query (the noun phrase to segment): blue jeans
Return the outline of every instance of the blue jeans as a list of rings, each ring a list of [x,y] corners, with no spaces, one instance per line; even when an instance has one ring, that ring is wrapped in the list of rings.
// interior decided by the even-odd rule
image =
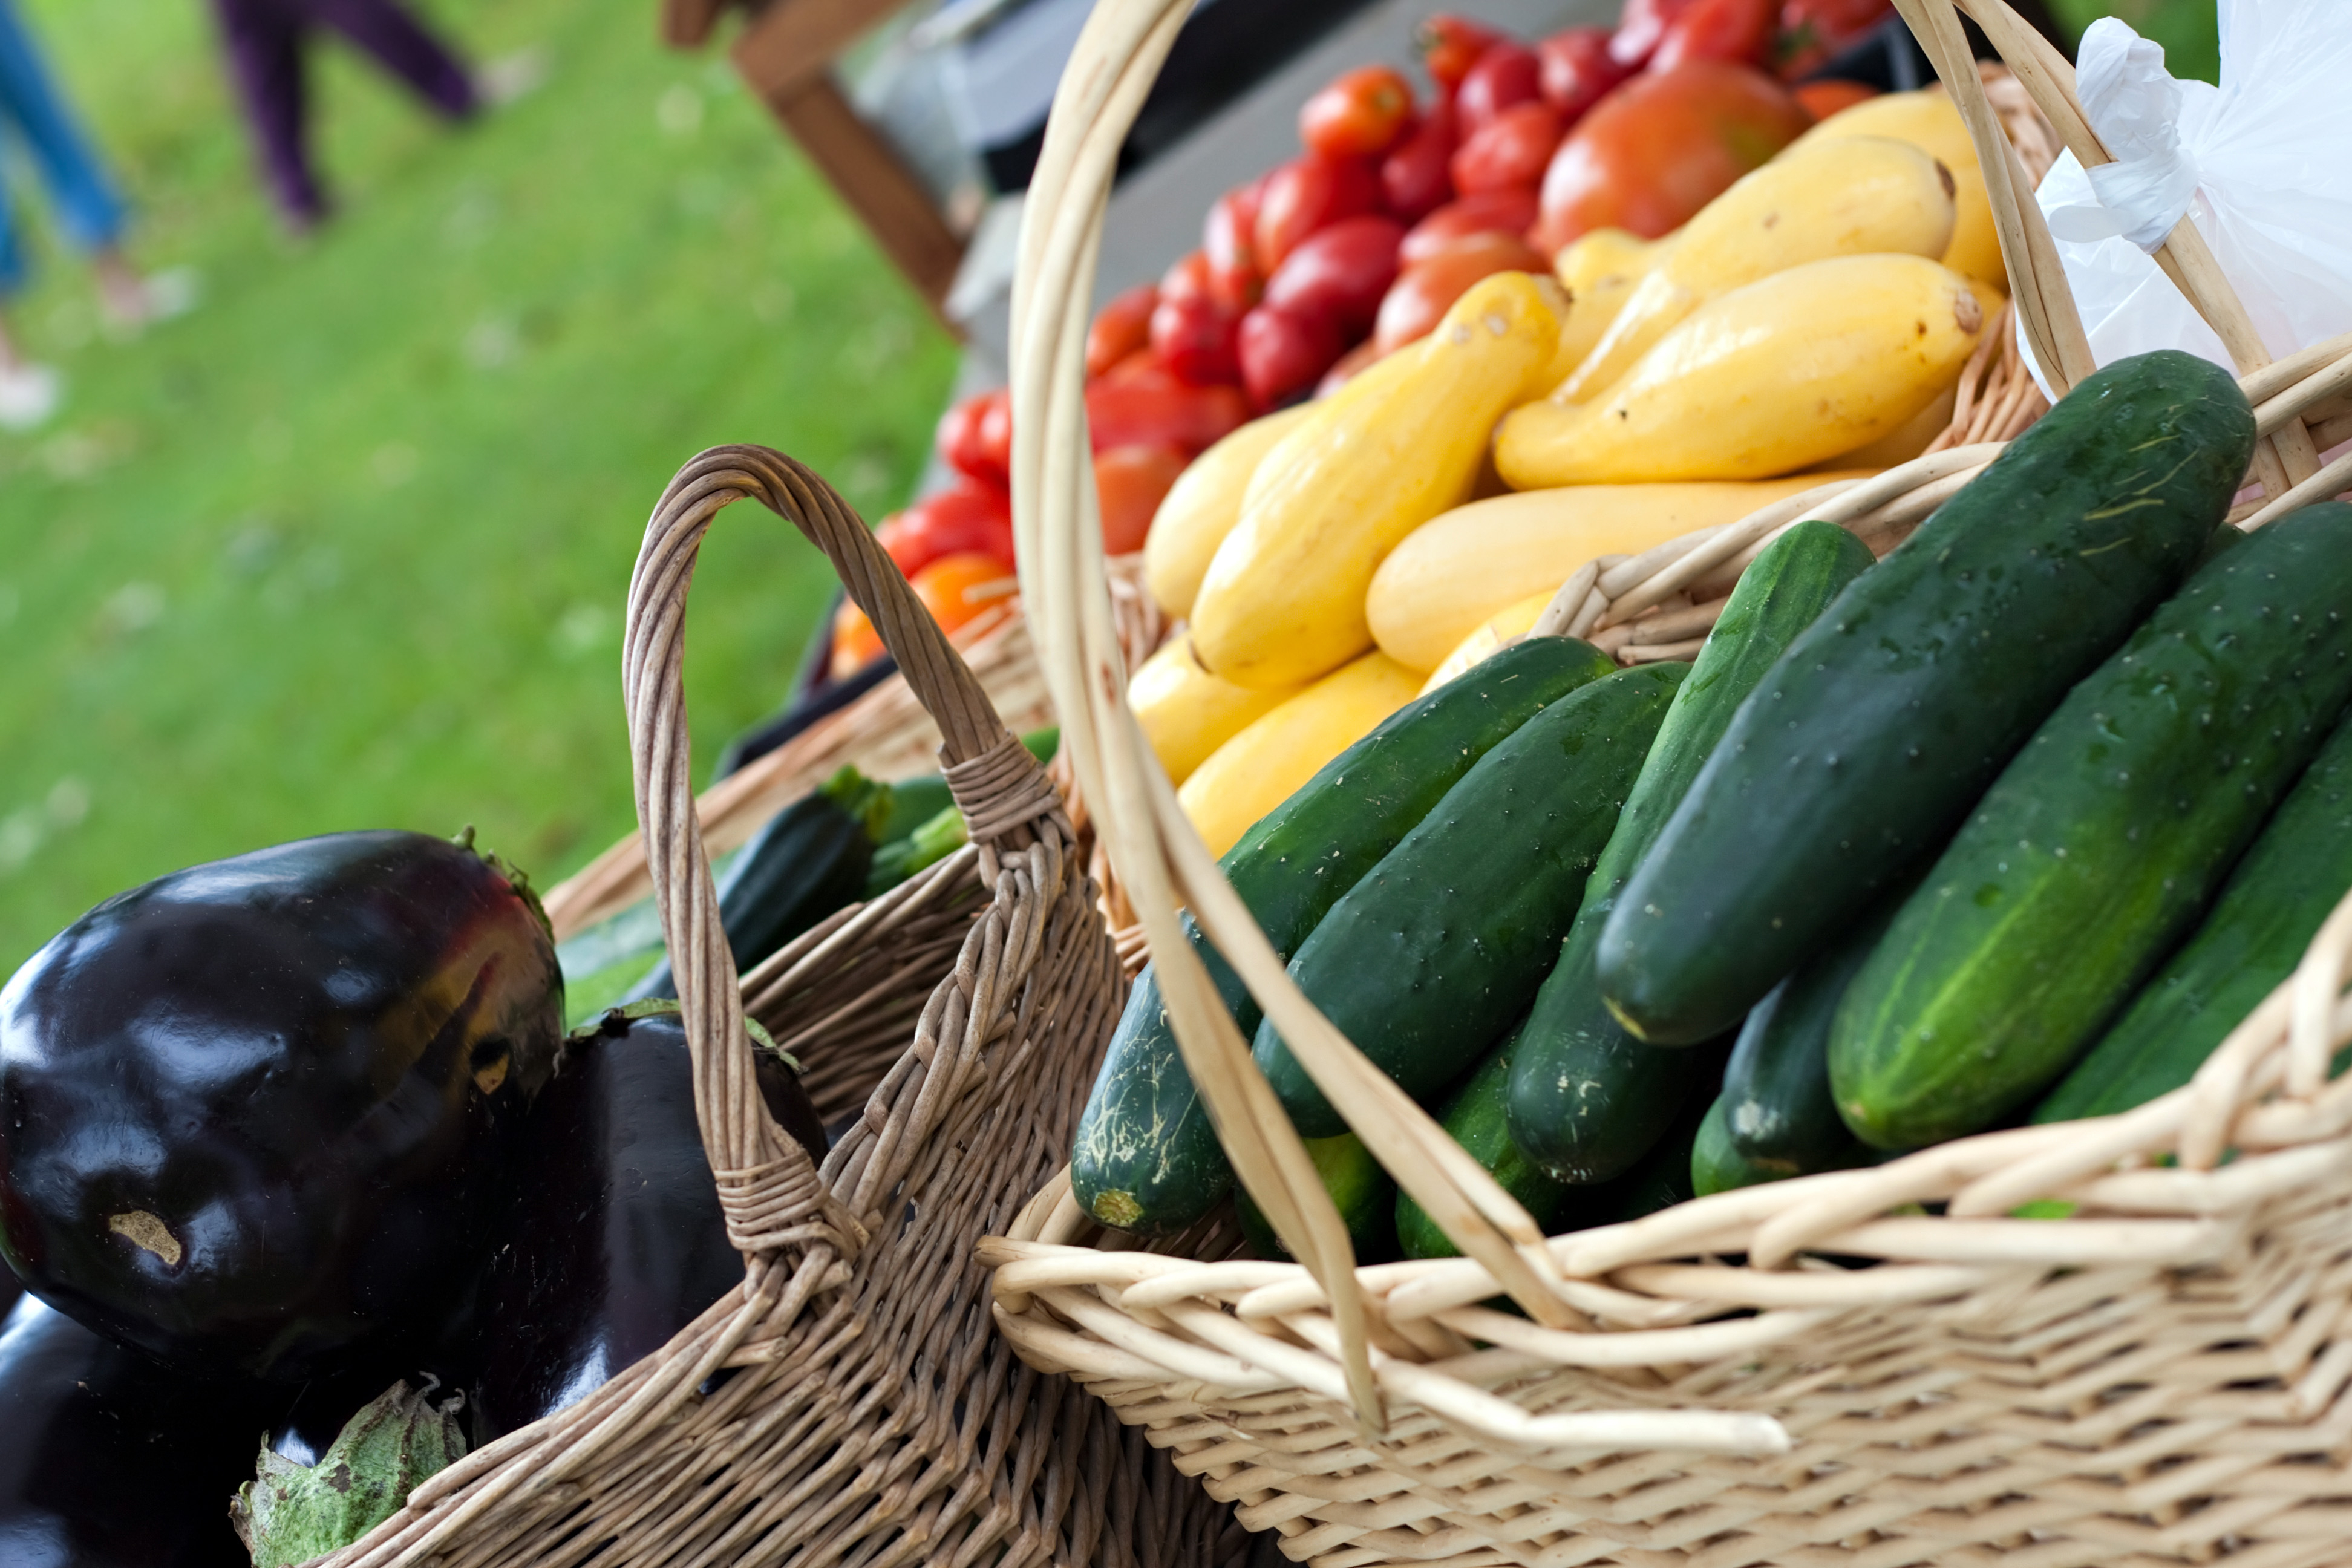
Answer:
[[[89,249],[105,248],[118,242],[126,216],[123,203],[37,52],[32,40],[10,0],[0,0],[0,150],[14,142],[39,170],[50,192],[60,226],[71,240]],[[5,190],[0,190],[0,298],[17,289],[26,279],[26,261],[9,212]]]

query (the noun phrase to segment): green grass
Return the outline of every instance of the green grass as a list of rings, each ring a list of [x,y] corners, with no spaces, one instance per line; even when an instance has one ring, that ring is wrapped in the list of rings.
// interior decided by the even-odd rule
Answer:
[[[34,352],[67,371],[69,403],[47,430],[0,441],[0,963],[10,966],[94,900],[171,868],[312,833],[384,825],[449,833],[466,823],[548,883],[587,859],[634,820],[617,676],[622,597],[647,510],[676,466],[703,446],[748,439],[782,447],[829,474],[870,517],[906,495],[953,370],[953,348],[719,58],[671,56],[654,43],[654,0],[444,0],[428,10],[480,60],[543,50],[546,85],[471,129],[448,132],[338,47],[322,50],[320,150],[344,215],[307,247],[282,239],[261,197],[199,0],[33,0],[28,12],[142,209],[135,248],[147,267],[194,266],[205,286],[198,310],[124,344],[98,334],[85,278],[47,244],[40,279],[12,313]],[[700,759],[778,701],[832,581],[823,560],[783,522],[738,508],[713,532],[690,616],[688,694]],[[41,202],[16,179],[19,214]]]
[[[2052,9],[2062,23],[2078,33],[2103,15],[2116,16],[2166,48],[2168,69],[2176,77],[2218,81],[2219,36],[2215,0],[2051,0]]]

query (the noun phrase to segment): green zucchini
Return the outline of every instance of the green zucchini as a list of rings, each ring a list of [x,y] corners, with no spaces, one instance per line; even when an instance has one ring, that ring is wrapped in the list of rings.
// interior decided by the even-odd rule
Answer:
[[[1690,1180],[1693,1195],[1699,1196],[1782,1179],[1795,1173],[1769,1168],[1743,1155],[1729,1134],[1727,1092],[1714,1099],[1702,1119],[1695,1137],[1690,1158]]]
[[[1614,670],[1610,658],[1579,640],[1529,637],[1402,710],[1334,760],[1241,838],[1222,862],[1237,892],[1286,961],[1338,899],[1389,852],[1489,749],[1557,699]],[[1105,1225],[1144,1235],[1172,1234],[1198,1221],[1231,1189],[1233,1174],[1181,1056],[1151,971],[1147,967],[1130,994],[1076,1131],[1072,1158],[1073,1194],[1085,1211]],[[1185,932],[1245,1039],[1258,1027],[1259,1010],[1240,979],[1186,916]]]
[[[1839,1107],[1850,1127],[1875,1148],[1915,1147],[1980,1130],[2026,1102],[2063,1072],[2187,931],[2352,700],[2352,506],[2328,502],[2290,514],[2213,559],[2118,652],[2069,694],[1983,798],[1850,985],[1832,1026],[1829,1066]]]
[[[2087,378],[1798,638],[1751,697],[1619,901],[1603,933],[1598,971],[1609,1002],[1633,1032],[1659,1043],[1708,1039],[1736,1024],[1767,992],[1938,847],[2036,728],[2183,581],[2215,533],[2252,455],[2255,429],[2248,403],[2226,370],[2182,353],[2164,351],[2119,361]]]
[[[2352,888],[2352,718],[2346,718],[2333,733],[2234,870],[2196,933],[2164,966],[2099,1042],[2043,1100],[2032,1119],[2043,1122],[2120,1113],[2185,1085],[2233,1028],[2294,972],[2319,927]]]
[[[1784,533],[1748,568],[1675,698],[1582,899],[1573,925],[1540,992],[1516,1061],[1508,1099],[1511,1129],[1519,1147],[1560,1178],[1579,1182],[1606,1181],[1627,1169],[1663,1135],[1683,1103],[1691,1079],[1688,1065],[1633,1037],[1605,1005],[1595,969],[1599,944],[1614,902],[1733,720],[1737,709],[1786,648],[1873,560],[1869,550],[1847,531],[1824,522],[1806,521]]]
[[[1331,909],[1290,960],[1290,973],[1312,1001],[1371,1061],[1417,1100],[1430,1101],[1479,1058],[1532,1002],[1687,666],[1662,663],[1612,674],[1553,703],[1481,758],[1423,820]],[[1347,1128],[1268,1019],[1258,1029],[1254,1056],[1304,1136],[1329,1136]]]
[[[1399,1256],[1396,1226],[1397,1192],[1396,1184],[1360,1139],[1349,1133],[1334,1137],[1304,1141],[1311,1160],[1346,1224],[1358,1264],[1392,1261]],[[1274,1259],[1292,1258],[1246,1190],[1236,1184],[1234,1191],[1236,1212],[1246,1242],[1256,1258]]]
[[[1577,1187],[1549,1176],[1513,1145],[1506,1125],[1505,1102],[1517,1033],[1497,1047],[1445,1103],[1438,1115],[1442,1127],[1520,1204],[1546,1234],[1554,1234],[1591,1189]],[[1395,1228],[1404,1257],[1417,1258],[1456,1256],[1460,1250],[1409,1194],[1400,1191],[1395,1201]]]

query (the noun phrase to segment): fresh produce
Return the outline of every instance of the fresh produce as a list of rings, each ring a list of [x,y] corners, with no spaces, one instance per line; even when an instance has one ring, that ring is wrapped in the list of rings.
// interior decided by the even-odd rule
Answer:
[[[1143,549],[1156,512],[1189,463],[1186,454],[1169,447],[1139,446],[1109,448],[1095,455],[1094,468],[1105,553],[1122,556]]]
[[[1241,521],[1218,548],[1193,606],[1192,632],[1196,657],[1211,671],[1245,687],[1294,684],[1330,671],[1371,646],[1363,597],[1381,557],[1412,529],[1465,498],[1482,460],[1492,420],[1518,398],[1531,371],[1549,360],[1559,331],[1551,281],[1506,272],[1472,286],[1396,376],[1351,397],[1344,393],[1309,416],[1285,441],[1285,463],[1263,463],[1245,493]]]
[[[1191,773],[1178,792],[1181,804],[1213,854],[1223,856],[1260,818],[1300,787],[1328,762],[1417,696],[1422,681],[1416,673],[1374,651],[1299,689],[1224,742]]]
[[[1694,216],[1619,310],[1602,341],[1558,393],[1560,401],[1581,402],[1608,391],[1674,328],[1706,301],[1764,278],[1828,258],[1894,253],[1939,258],[1948,249],[1955,221],[1952,177],[1936,160],[1905,141],[1857,136],[1796,147],[1741,179]]]
[[[942,416],[935,435],[935,446],[941,458],[966,477],[1001,491],[1008,487],[1011,458],[1010,390],[1001,388],[977,395],[950,407]],[[1126,330],[1122,322],[1116,322],[1108,331],[1124,334]],[[1133,347],[1144,346],[1140,335]],[[1150,311],[1145,310],[1146,333]]]
[[[1780,8],[1778,35],[1772,51],[1780,76],[1788,81],[1811,74],[1836,55],[1860,42],[1892,14],[1891,0],[1785,0]]]
[[[1270,278],[1300,243],[1322,229],[1345,219],[1373,212],[1380,203],[1380,180],[1370,163],[1353,158],[1334,158],[1309,153],[1275,169],[1264,186],[1253,237],[1257,263]]]
[[[1222,863],[1238,895],[1286,960],[1337,900],[1396,846],[1482,755],[1548,705],[1614,669],[1608,657],[1580,641],[1542,637],[1507,650],[1455,685],[1413,701],[1335,759],[1247,832]],[[1149,966],[1132,990],[1078,1128],[1072,1160],[1073,1195],[1087,1213],[1116,1228],[1157,1235],[1181,1230],[1201,1218],[1230,1187],[1231,1173],[1182,1061]],[[1244,984],[1187,917],[1187,936],[1245,1038],[1257,1027],[1259,1011]]]
[[[1908,1148],[1979,1130],[2026,1102],[2063,1072],[2183,935],[2352,700],[2352,506],[2331,502],[2289,514],[2210,561],[2115,654],[2068,694],[1984,796],[1850,986],[1834,1024],[1829,1061],[1839,1109],[1858,1135],[1877,1148]]]
[[[1506,108],[1465,137],[1453,155],[1448,168],[1455,189],[1466,195],[1496,190],[1532,191],[1540,180],[1565,131],[1557,112],[1539,100],[1530,100]]]
[[[2093,670],[2185,576],[2221,519],[2252,452],[2253,426],[2246,399],[2225,371],[2183,353],[2165,352],[2119,361],[2089,377],[1799,637],[1747,704],[1620,900],[1604,934],[1598,968],[1611,1006],[1633,1032],[1658,1043],[1696,1042],[1720,1033],[1940,844],[2076,680]]]
[[[942,630],[951,634],[996,607],[1013,584],[1013,567],[995,555],[978,552],[961,552],[935,558],[911,577],[910,587]],[[850,674],[886,650],[869,618],[854,601],[844,599],[836,617],[832,668],[835,679]]]
[[[1383,355],[1428,335],[1463,292],[1481,279],[1509,270],[1542,275],[1549,269],[1542,257],[1513,233],[1487,231],[1465,236],[1406,268],[1381,301],[1372,342]]]
[[[534,1103],[521,1146],[526,1167],[541,1174],[508,1194],[483,1297],[483,1368],[477,1411],[486,1437],[502,1435],[564,1407],[666,1342],[744,1279],[745,1265],[730,1242],[697,1121],[690,1058],[682,1021],[669,1010],[632,1017],[615,1011],[566,1042],[562,1068]],[[824,1128],[791,1066],[761,1047],[754,1053],[762,1099],[784,1132],[821,1163],[826,1148]]]
[[[1146,587],[1166,613],[1176,618],[1186,617],[1216,549],[1239,520],[1244,491],[1263,458],[1307,416],[1305,405],[1258,417],[1231,433],[1196,458],[1169,489],[1153,519],[1143,550]]]
[[[562,1028],[562,984],[544,917],[518,877],[469,846],[412,833],[373,831],[316,837],[174,873],[101,903],[42,948],[0,992],[0,1100],[9,1134],[0,1149],[0,1251],[31,1290],[102,1332],[179,1368],[299,1381],[383,1343],[428,1337],[463,1301],[465,1284],[482,1261],[488,1222],[523,1100],[549,1073]]]
[[[1942,258],[1947,267],[2005,292],[2009,285],[1980,165],[1957,104],[1939,87],[1921,90],[1881,95],[1840,111],[1803,134],[1790,152],[1837,139],[1864,136],[1891,138],[1912,143],[1940,162],[1953,178],[1956,217],[1953,237]]]
[[[1644,276],[1669,250],[1671,240],[1644,241],[1619,228],[1595,229],[1559,251],[1555,258],[1554,274],[1570,294],[1571,305],[1563,324],[1554,361],[1543,379],[1554,389],[1595,350]]]
[[[1147,282],[1124,291],[1101,309],[1091,322],[1086,346],[1087,373],[1090,378],[1098,377],[1150,345],[1150,322],[1158,302],[1158,285]],[[1000,389],[955,405],[942,419],[942,447],[948,429],[962,430],[964,422],[972,419],[981,407],[1003,407],[1006,460],[1003,465],[990,462],[991,477],[1001,488],[1009,473],[1009,396]]]
[[[306,1465],[261,1447],[257,1478],[240,1486],[229,1508],[231,1521],[255,1568],[291,1568],[351,1545],[401,1508],[415,1487],[463,1457],[468,1447],[457,1413],[465,1403],[461,1394],[436,1405],[430,1386],[415,1389],[401,1382],[357,1414],[315,1464]]]
[[[1414,99],[1411,84],[1392,68],[1369,65],[1349,70],[1311,97],[1302,108],[1299,121],[1300,139],[1310,151],[1332,158],[1375,157],[1388,152],[1414,129]]]
[[[1473,135],[1516,107],[1540,100],[1540,63],[1536,52],[1513,39],[1498,38],[1484,49],[1458,84],[1453,99],[1465,137]]]
[[[1411,668],[1433,668],[1478,626],[1510,605],[1539,592],[1547,599],[1577,568],[1605,554],[1635,554],[1693,531],[1734,522],[1766,505],[1853,473],[1837,472],[1762,481],[1578,486],[1521,492],[1475,501],[1440,515],[1409,534],[1382,562],[1365,597],[1366,618],[1381,650]]]
[[[2337,728],[2237,866],[2190,940],[2166,963],[2098,1042],[2035,1109],[2033,1121],[2050,1121],[2120,1113],[2185,1085],[2233,1028],[2294,972],[2323,922],[2352,888],[2352,720]]]
[[[1582,895],[1522,1031],[1507,1100],[1516,1146],[1558,1178],[1582,1183],[1609,1181],[1640,1159],[1670,1125],[1693,1081],[1690,1065],[1629,1035],[1604,1003],[1596,967],[1602,933],[1633,877],[1733,722],[1734,716],[1795,639],[1873,563],[1870,552],[1851,535],[1825,522],[1801,522],[1772,543],[1744,574],[1687,679],[1681,683]]]
[[[1474,20],[1441,12],[1423,17],[1417,26],[1416,39],[1425,68],[1449,100],[1454,95],[1480,58],[1496,44],[1506,41],[1502,34]]]
[[[1241,322],[1237,353],[1243,383],[1252,407],[1262,410],[1282,406],[1317,385],[1345,353],[1345,340],[1334,320],[1262,304],[1250,310]]]
[[[1200,764],[1235,734],[1297,694],[1298,689],[1255,689],[1235,686],[1204,671],[1192,656],[1188,639],[1173,637],[1139,668],[1129,684],[1128,703],[1172,783],[1181,784]]]
[[[1451,101],[1442,99],[1431,106],[1412,131],[1382,159],[1379,172],[1385,208],[1403,223],[1416,223],[1445,204],[1454,195],[1450,174],[1451,156],[1457,142],[1457,124]]]
[[[1423,688],[1424,694],[1455,679],[1496,652],[1529,635],[1558,592],[1539,592],[1497,611],[1464,637],[1431,674]]]
[[[1832,79],[1816,79],[1797,83],[1791,88],[1792,94],[1815,121],[1824,121],[1857,104],[1881,95],[1879,89],[1862,82]]]
[[[1105,378],[1087,388],[1086,398],[1088,425],[1095,451],[1124,447],[1172,447],[1191,456],[1199,454],[1245,422],[1251,410],[1240,390],[1229,385],[1192,386],[1170,379],[1164,382]]]
[[[1565,1219],[1591,1191],[1554,1179],[1517,1149],[1509,1138],[1505,1117],[1506,1092],[1517,1036],[1516,1031],[1488,1056],[1437,1111],[1444,1131],[1479,1163],[1548,1235],[1557,1233]],[[1418,1258],[1456,1256],[1460,1250],[1410,1194],[1399,1192],[1395,1199],[1395,1231],[1404,1257]]]
[[[866,897],[869,900],[889,890],[922,870],[949,858],[969,842],[969,826],[959,808],[950,805],[901,838],[877,847],[866,884]]]
[[[1544,978],[1544,961],[1568,931],[1582,891],[1686,667],[1659,663],[1610,676],[1558,700],[1479,759],[1431,813],[1331,908],[1289,961],[1293,980],[1367,1058],[1417,1099],[1432,1100],[1465,1070],[1465,1055],[1489,1044],[1526,1009]],[[1302,1135],[1326,1137],[1347,1129],[1268,1019],[1259,1026],[1253,1053]]]
[[[1969,280],[1935,262],[1910,255],[1839,257],[1799,266],[1725,293],[1695,310],[1600,396],[1582,404],[1534,403],[1511,412],[1497,433],[1494,457],[1504,479],[1518,489],[1571,484],[1770,478],[1818,464],[1876,440],[1906,424],[1956,383],[1991,313]]]
[[[1709,1105],[1695,1135],[1690,1159],[1690,1183],[1694,1197],[1767,1183],[1784,1173],[1769,1171],[1741,1153],[1729,1136],[1727,1100],[1719,1094]]]
[[[1777,0],[1693,0],[1667,23],[1647,64],[1652,72],[1668,72],[1688,61],[1701,59],[1748,61],[1760,59],[1769,50],[1776,34]]]
[[[1368,214],[1330,224],[1298,243],[1267,279],[1264,298],[1266,308],[1330,321],[1343,344],[1358,340],[1372,326],[1383,296],[1397,275],[1403,226],[1385,216]]]
[[[911,577],[946,555],[981,552],[1010,567],[1014,557],[1009,497],[1003,492],[968,478],[920,500],[886,519],[876,530],[876,536],[902,574]]]
[[[1540,41],[1538,47],[1542,97],[1567,124],[1577,122],[1631,73],[1611,56],[1609,31],[1595,27],[1567,28]]]
[[[1408,268],[1431,259],[1472,237],[1489,235],[1521,236],[1537,216],[1534,192],[1516,187],[1467,194],[1431,212],[1409,231],[1398,249],[1401,262]]]
[[[1391,1261],[1399,1255],[1396,1228],[1399,1206],[1397,1185],[1361,1142],[1351,1133],[1305,1141],[1308,1155],[1346,1225],[1358,1265]],[[1245,1188],[1235,1187],[1235,1211],[1250,1249],[1258,1258],[1288,1259],[1291,1256]]]

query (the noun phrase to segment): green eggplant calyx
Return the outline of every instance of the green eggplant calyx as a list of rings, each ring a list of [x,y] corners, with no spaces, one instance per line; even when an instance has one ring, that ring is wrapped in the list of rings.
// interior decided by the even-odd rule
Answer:
[[[230,1505],[231,1521],[257,1568],[289,1568],[349,1546],[401,1507],[416,1486],[464,1456],[467,1445],[456,1415],[463,1402],[462,1394],[436,1407],[429,1399],[438,1381],[428,1376],[420,1389],[399,1382],[354,1415],[315,1465],[305,1466],[261,1447],[256,1479],[242,1486]]]
[[[472,850],[497,874],[506,880],[526,905],[551,941],[554,941],[552,925],[540,897],[532,887],[528,873],[496,852],[478,847],[476,826],[468,823],[450,840],[462,848]]]
[[[816,792],[831,801],[865,829],[869,840],[877,840],[890,815],[893,802],[892,785],[866,777],[854,764],[845,764]]]
[[[574,1031],[568,1038],[576,1039],[603,1033],[623,1034],[626,1023],[655,1016],[682,1016],[682,1006],[676,998],[648,997],[606,1010],[594,1020]],[[794,1055],[780,1047],[767,1029],[756,1020],[746,1015],[742,1022],[755,1047],[782,1062],[797,1076],[805,1071]]]

